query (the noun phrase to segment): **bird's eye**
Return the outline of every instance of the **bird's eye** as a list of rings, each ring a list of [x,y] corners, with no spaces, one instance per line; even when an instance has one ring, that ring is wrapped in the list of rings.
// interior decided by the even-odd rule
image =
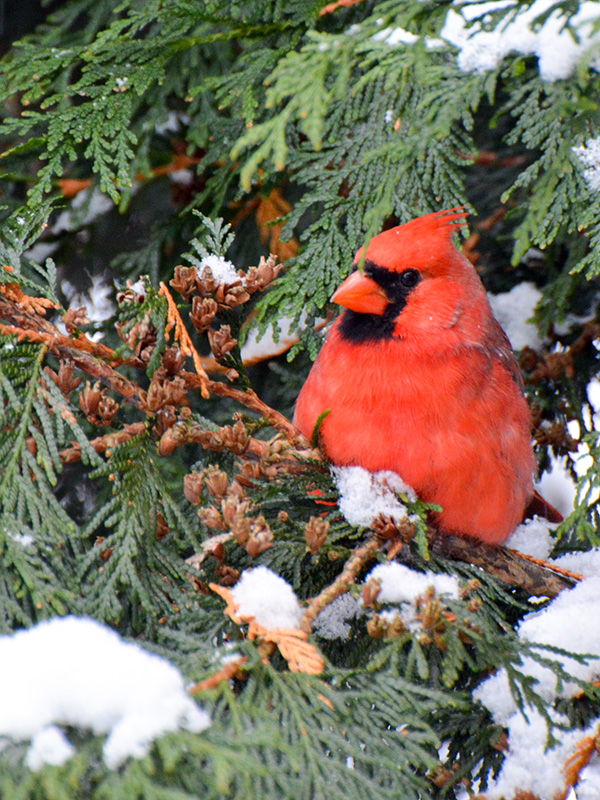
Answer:
[[[409,269],[404,271],[400,275],[400,281],[402,285],[408,288],[414,287],[418,283],[420,279],[420,274],[418,270],[414,269]]]

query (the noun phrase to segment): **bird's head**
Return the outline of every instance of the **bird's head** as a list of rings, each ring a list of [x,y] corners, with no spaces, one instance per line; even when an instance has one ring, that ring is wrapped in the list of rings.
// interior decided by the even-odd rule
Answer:
[[[365,253],[363,247],[358,251],[354,264],[358,266],[364,255],[364,271],[355,270],[334,293],[332,300],[350,310],[341,321],[341,329],[346,338],[357,341],[395,337],[405,338],[418,332],[430,333],[454,327],[465,311],[486,293],[473,267],[454,245],[452,237],[458,226],[464,225],[467,212],[461,209],[451,209],[421,217],[382,233],[371,240]]]

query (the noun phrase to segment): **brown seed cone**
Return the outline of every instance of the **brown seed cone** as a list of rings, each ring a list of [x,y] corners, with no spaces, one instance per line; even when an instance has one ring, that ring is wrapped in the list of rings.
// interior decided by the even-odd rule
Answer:
[[[189,502],[196,506],[200,505],[202,497],[202,492],[204,480],[202,472],[195,471],[184,476],[184,493]]]
[[[195,296],[192,301],[192,310],[190,314],[190,319],[198,332],[204,332],[209,328],[217,313],[218,309],[218,303],[212,298],[208,297],[202,298]]]
[[[231,337],[231,329],[229,325],[222,325],[218,330],[208,329],[208,335],[212,351],[216,360],[220,361],[224,359],[226,355],[236,347],[238,340]]]

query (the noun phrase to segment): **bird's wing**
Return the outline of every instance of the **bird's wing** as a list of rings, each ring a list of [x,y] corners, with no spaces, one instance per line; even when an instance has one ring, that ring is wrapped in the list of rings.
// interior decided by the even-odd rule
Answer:
[[[506,334],[497,320],[493,318],[485,341],[483,344],[483,348],[493,355],[502,365],[506,369],[521,391],[524,392],[524,383],[520,367],[512,348],[511,344]]]

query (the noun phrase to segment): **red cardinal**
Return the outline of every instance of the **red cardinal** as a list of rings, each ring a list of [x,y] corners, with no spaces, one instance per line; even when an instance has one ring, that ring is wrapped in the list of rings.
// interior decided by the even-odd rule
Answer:
[[[331,298],[347,309],[336,321],[298,397],[294,420],[297,427],[310,439],[319,415],[328,410],[319,430],[322,447],[334,465],[359,465],[370,471],[393,470],[425,500],[444,508],[434,519],[440,530],[493,543],[503,542],[523,519],[526,508],[534,498],[533,476],[537,468],[531,445],[531,416],[523,394],[522,378],[508,339],[492,312],[483,286],[471,263],[453,246],[452,235],[468,213],[456,208],[418,218],[377,235],[368,245],[363,272],[353,271]],[[354,262],[358,264],[364,253],[361,247]]]

